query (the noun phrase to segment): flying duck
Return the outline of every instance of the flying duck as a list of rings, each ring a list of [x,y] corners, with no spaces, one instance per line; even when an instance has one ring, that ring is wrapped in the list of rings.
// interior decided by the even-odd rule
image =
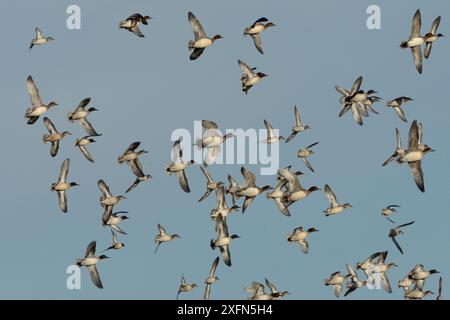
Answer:
[[[420,191],[425,192],[424,178],[421,164],[424,157],[427,154],[434,151],[433,149],[428,146],[422,144],[421,137],[421,132],[424,132],[420,128],[416,120],[415,119],[410,128],[409,135],[409,141],[408,148],[405,154],[397,160],[400,163],[408,163],[412,172],[415,182]]]
[[[119,225],[122,221],[130,219],[129,218],[129,217],[125,215],[121,215],[119,214],[128,213],[125,211],[121,211],[113,213],[112,214],[112,209],[107,209],[109,208],[113,208],[109,206],[106,208],[102,217],[102,225],[104,226],[108,226],[113,230],[121,234],[126,235],[127,233],[120,228]]]
[[[87,119],[88,115],[93,112],[98,111],[96,108],[92,107],[86,110],[85,108],[89,103],[91,99],[92,98],[84,98],[79,104],[76,109],[72,112],[68,113],[67,118],[70,122],[78,121],[79,123],[83,128],[89,136],[101,136],[101,134],[98,134]]]
[[[421,300],[425,297],[429,295],[433,295],[435,293],[429,290],[425,291],[421,290],[423,289],[415,288],[414,290],[410,291],[404,293],[404,298],[407,300]]]
[[[30,96],[32,106],[26,110],[24,117],[28,119],[27,124],[32,125],[38,120],[40,116],[47,112],[52,107],[56,106],[58,104],[52,101],[45,105],[42,101],[39,91],[33,80],[32,76],[28,76],[27,81],[27,89]]]
[[[145,35],[141,32],[139,28],[139,24],[141,23],[145,25],[148,25],[147,19],[148,20],[152,18],[149,15],[143,16],[141,14],[137,13],[128,17],[126,20],[120,21],[119,26],[119,28],[128,30],[134,34],[139,37],[145,37]]]
[[[287,291],[279,291],[274,284],[270,282],[267,278],[265,278],[265,282],[267,286],[271,291],[270,295],[272,299],[272,300],[276,300],[284,297],[284,296],[289,294],[289,292]]]
[[[174,142],[172,153],[172,163],[166,166],[166,172],[170,175],[174,174],[177,176],[181,189],[187,193],[191,192],[186,175],[185,174],[185,169],[190,165],[194,164],[194,159],[184,163],[182,157],[183,153],[181,146],[181,137]]]
[[[417,70],[421,75],[422,71],[422,58],[421,45],[425,42],[425,38],[420,35],[421,23],[421,15],[420,10],[417,10],[413,17],[412,23],[411,34],[408,41],[403,41],[400,46],[400,47],[404,49],[406,48],[410,48],[413,56],[414,61]]]
[[[168,242],[178,238],[182,238],[177,234],[168,234],[165,229],[162,225],[158,224],[158,233],[155,238],[156,248],[154,252],[156,254],[161,243]]]
[[[96,142],[93,138],[89,136],[86,136],[80,139],[76,139],[76,141],[75,146],[78,147],[81,152],[85,158],[89,161],[93,163],[95,162],[94,159],[89,151],[86,147],[89,144]]]
[[[300,113],[297,107],[298,106],[294,106],[295,121],[295,125],[292,129],[292,133],[291,134],[285,141],[285,143],[287,143],[291,141],[297,134],[305,131],[312,128],[308,125],[306,125],[302,124],[301,119]]]
[[[226,194],[228,194],[232,196],[232,200],[234,206],[235,205],[238,198],[236,195],[236,194],[242,187],[237,182],[231,175],[228,175],[227,177],[229,182],[229,186],[226,190]]]
[[[238,63],[243,73],[241,77],[242,90],[246,95],[248,92],[248,90],[258,83],[259,83],[261,79],[268,76],[267,74],[260,72],[255,72],[256,68],[251,68],[244,62],[238,59]]]
[[[212,219],[216,219],[220,214],[225,221],[227,217],[230,213],[235,212],[240,208],[239,206],[235,205],[229,208],[226,202],[225,194],[225,190],[222,184],[220,184],[215,190],[217,205],[216,203],[216,208],[212,210],[210,216]]]
[[[207,190],[206,191],[198,201],[199,202],[200,202],[207,198],[213,190],[218,190],[216,189],[224,185],[223,184],[222,182],[215,182],[212,178],[208,171],[202,166],[200,166],[200,168],[207,180],[207,184],[206,186]]]
[[[308,189],[304,189],[301,185],[298,176],[302,174],[301,172],[290,172],[289,167],[285,169],[278,169],[278,175],[287,181],[287,192],[283,200],[283,201],[288,207],[295,202],[304,199],[314,192],[320,190],[317,186],[313,186]]]
[[[90,274],[91,279],[95,286],[103,290],[103,286],[96,266],[99,261],[110,258],[104,255],[95,256],[96,246],[96,241],[93,241],[88,245],[84,259],[77,259],[76,263],[78,267],[86,266]]]
[[[350,294],[356,290],[361,288],[365,286],[367,283],[367,281],[361,281],[358,277],[357,273],[350,264],[346,265],[348,273],[349,274],[345,277],[350,279],[350,280],[346,285],[346,286],[348,290],[345,292],[344,297],[348,296]]]
[[[74,186],[78,186],[77,182],[72,182],[68,183],[67,181],[67,177],[69,172],[69,167],[70,161],[71,160],[68,159],[64,160],[61,166],[59,178],[58,182],[51,185],[51,189],[52,191],[56,191],[58,195],[59,207],[62,212],[67,213],[67,198],[66,191],[72,187]]]
[[[286,139],[282,136],[275,136],[273,127],[272,126],[268,121],[264,119],[264,124],[266,128],[267,134],[267,138],[261,142],[269,144],[272,144],[280,141]]]
[[[392,293],[391,285],[387,276],[387,271],[393,267],[398,267],[398,265],[394,263],[389,263],[388,265],[385,261],[386,258],[388,253],[387,254],[387,251],[381,255],[378,263],[374,264],[370,270],[369,268],[369,272],[373,273],[378,274],[380,275],[381,281],[382,286],[386,292],[391,293]]]
[[[341,275],[340,271],[339,271],[332,273],[329,279],[325,279],[324,282],[325,286],[333,286],[334,288],[335,295],[338,299],[339,298],[342,290],[342,288],[345,282],[346,277],[342,275]]]
[[[187,284],[187,283],[183,274],[181,278],[181,283],[177,294],[177,298],[176,298],[178,301],[180,293],[186,293],[191,291],[198,286],[195,283],[191,284]]]
[[[400,206],[396,205],[390,205],[385,208],[382,209],[382,216],[386,217],[390,222],[395,223],[395,222],[388,217],[391,215],[397,212],[397,209],[395,208],[400,208]]]
[[[111,229],[113,243],[112,244],[112,245],[104,250],[104,252],[110,250],[119,250],[126,246],[125,245],[125,244],[118,241],[117,237],[114,231],[112,230]]]
[[[326,215],[327,216],[338,214],[342,212],[346,209],[352,207],[352,205],[348,203],[346,203],[342,205],[338,203],[336,196],[329,185],[325,185],[324,190],[328,200],[330,207],[324,211],[323,211]]]
[[[190,55],[190,60],[195,60],[200,57],[205,49],[213,44],[217,40],[222,38],[222,36],[218,34],[211,38],[208,38],[200,22],[194,15],[191,11],[188,14],[188,19],[194,33],[195,40],[190,40],[188,43],[188,49],[193,51]]]
[[[210,272],[208,277],[206,278],[205,283],[206,285],[204,295],[204,300],[209,300],[210,298],[211,289],[211,285],[219,279],[215,274],[220,258],[218,257],[216,257],[211,266]]]
[[[314,228],[310,228],[306,230],[303,229],[303,227],[298,227],[293,230],[293,231],[291,235],[286,240],[290,243],[296,242],[300,244],[301,249],[303,253],[307,254],[309,250],[309,245],[306,239],[311,233],[320,231]]]
[[[267,185],[261,188],[256,186],[256,178],[254,174],[249,170],[244,167],[241,167],[241,173],[245,180],[244,184],[240,190],[235,193],[239,197],[245,197],[242,212],[243,214],[249,206],[256,197],[266,191],[272,189],[272,187]]]
[[[267,199],[271,199],[275,201],[277,207],[282,214],[286,216],[291,216],[290,212],[287,206],[287,203],[283,202],[286,196],[287,190],[286,186],[288,182],[284,179],[280,179],[274,189],[266,194]]]
[[[310,170],[313,172],[315,171],[307,159],[309,157],[313,154],[314,154],[314,151],[310,149],[316,145],[320,142],[316,142],[310,145],[305,148],[298,151],[297,156],[302,159],[305,164],[308,168]]]
[[[252,37],[255,46],[258,51],[262,54],[264,53],[262,48],[262,44],[261,33],[265,30],[270,27],[274,27],[275,25],[274,23],[270,22],[269,23],[267,18],[263,17],[257,20],[249,27],[245,28],[244,32],[244,36],[248,35]],[[264,22],[268,22],[265,25]]]
[[[142,165],[138,157],[148,152],[144,150],[135,151],[139,146],[141,142],[132,142],[122,155],[118,157],[119,164],[126,162],[135,176],[136,178],[132,185],[126,190],[126,194],[127,193],[134,189],[140,183],[148,180],[153,177],[150,176],[152,175],[144,174]]]
[[[397,144],[396,149],[392,155],[381,165],[384,166],[395,160],[398,160],[405,155],[406,151],[402,146],[401,137],[400,132],[398,128],[396,128],[396,138]]]
[[[394,109],[394,110],[398,116],[403,122],[407,122],[407,119],[405,113],[401,107],[404,104],[408,102],[413,101],[413,99],[408,97],[403,96],[394,99],[387,102],[387,107]]]
[[[429,33],[427,33],[424,37],[425,43],[426,43],[424,51],[424,55],[426,59],[428,59],[430,55],[433,43],[437,41],[440,38],[445,36],[441,33],[438,33],[437,30],[439,26],[441,18],[441,16],[438,16],[433,22]]]
[[[44,45],[55,39],[52,37],[44,37],[42,32],[37,26],[34,31],[35,31],[35,38],[31,40],[30,47],[29,45],[29,50],[31,53],[31,49],[36,45]]]
[[[413,221],[411,222],[400,225],[393,229],[390,229],[389,235],[388,235],[392,240],[397,248],[400,252],[402,255],[403,253],[403,251],[396,239],[397,236],[404,233],[403,232],[403,231],[400,229],[406,226],[412,225],[415,221]]]
[[[215,231],[216,229],[217,236],[216,240],[211,239],[210,245],[213,250],[218,247],[219,247],[224,262],[227,266],[231,266],[231,256],[229,246],[232,240],[239,238],[239,236],[235,234],[229,236],[227,223],[219,213],[216,219],[216,226]]]
[[[46,117],[44,117],[43,121],[49,133],[50,134],[44,134],[43,137],[43,142],[46,143],[51,143],[50,155],[54,158],[57,154],[59,149],[59,144],[60,140],[61,140],[68,135],[71,135],[71,133],[67,131],[62,132],[58,132],[54,125],[50,119]]]

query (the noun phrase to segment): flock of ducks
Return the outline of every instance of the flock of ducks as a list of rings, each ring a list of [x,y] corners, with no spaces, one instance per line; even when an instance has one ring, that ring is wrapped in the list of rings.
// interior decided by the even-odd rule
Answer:
[[[208,153],[200,169],[206,179],[206,190],[197,202],[202,202],[215,192],[216,206],[210,211],[210,217],[214,221],[216,238],[209,241],[212,250],[219,249],[224,264],[229,267],[232,263],[230,247],[234,240],[240,237],[236,234],[230,234],[228,226],[229,215],[242,209],[242,213],[248,211],[252,202],[265,193],[267,199],[274,201],[280,213],[287,217],[291,216],[290,209],[294,203],[302,201],[321,188],[315,185],[305,189],[300,182],[302,172],[293,170],[291,166],[278,169],[275,186],[258,186],[255,174],[245,167],[240,168],[244,182],[240,183],[229,174],[227,178],[230,185],[214,179],[206,168],[215,161],[208,161],[208,154],[212,160],[226,140],[234,138],[232,134],[218,135],[218,125],[212,120],[203,120],[204,136],[194,144]],[[357,263],[355,269],[351,264],[346,264],[347,274],[343,274],[339,271],[332,273],[329,279],[325,279],[324,284],[333,287],[336,297],[340,297],[342,289],[346,288],[345,296],[367,285],[373,284],[375,275],[379,275],[382,287],[389,293],[393,292],[386,273],[397,264],[386,262],[388,251],[374,253],[362,262]],[[402,148],[400,129],[396,129],[397,144],[394,153],[383,163],[383,167],[394,161],[400,164],[408,163],[416,184],[420,191],[425,192],[424,176],[421,163],[425,156],[434,150],[423,142],[423,125],[414,120],[410,126],[408,148]],[[350,90],[336,85],[335,90],[342,95],[339,100],[342,107],[339,118],[351,111],[356,122],[363,126],[363,117],[369,117],[369,112],[378,114],[373,105],[381,100],[372,89],[366,91],[361,89],[363,76],[356,78]],[[114,212],[114,206],[127,197],[113,194],[105,181],[100,179],[97,184],[101,194],[99,203],[103,211],[102,225],[109,228],[112,234],[112,244],[103,251],[120,250],[126,246],[118,238],[118,234],[127,235],[119,225],[129,218],[124,211]],[[424,57],[429,58],[432,46],[443,35],[437,32],[441,17],[436,18],[429,33],[421,36],[421,15],[418,9],[414,16],[410,40],[402,42],[401,47],[411,49],[417,69],[422,74],[422,58],[421,45],[425,44]],[[68,113],[67,120],[71,123],[77,121],[87,134],[83,137],[77,138],[75,144],[87,161],[96,162],[87,148],[91,143],[97,142],[93,139],[100,136],[88,120],[89,115],[99,110],[93,107],[87,108],[92,98],[84,98],[73,112]],[[424,265],[417,265],[397,285],[404,290],[404,299],[421,299],[433,293],[425,288],[425,280],[439,271],[425,269]],[[145,173],[139,158],[148,152],[144,150],[138,150],[141,142],[135,141],[116,159],[120,165],[127,164],[136,179],[124,193],[129,193],[141,183],[152,179],[151,175]],[[186,172],[196,162],[183,159],[182,138],[174,142],[172,149],[172,161],[165,168],[167,175],[175,175],[182,190],[187,193],[191,192]],[[202,25],[193,13],[189,11],[188,20],[194,32],[194,40],[189,40],[190,60],[197,60],[206,49],[223,37],[218,34],[209,38]],[[31,100],[31,107],[26,110],[25,117],[29,126],[34,124],[58,104],[52,101],[44,103],[33,79],[30,75],[27,79],[27,87]],[[68,213],[67,192],[73,187],[78,186],[77,182],[68,182],[70,159],[65,159],[62,164],[58,180],[50,188],[57,193],[60,211]],[[95,287],[104,288],[96,265],[108,256],[96,254],[96,241],[91,241],[87,247],[84,258],[76,259],[76,264],[87,268]],[[299,109],[295,105],[294,110],[295,122],[288,137],[277,136],[271,124],[264,118],[268,137],[260,143],[290,143],[299,134],[312,128],[302,122]],[[266,278],[265,283],[270,292],[266,292],[264,284],[253,282],[245,291],[250,294],[250,300],[270,300],[283,298],[288,292],[279,290]],[[63,139],[72,133],[58,130],[52,121],[45,115],[42,121],[49,132],[43,136],[44,143],[51,143],[50,156],[56,157]],[[250,36],[258,52],[263,54],[262,41],[262,32],[276,25],[263,16],[244,30],[244,36]],[[243,73],[241,78],[242,90],[245,94],[267,75],[238,60]],[[301,226],[294,229],[287,239],[287,243],[298,243],[304,255],[309,252],[309,236],[319,231],[314,227],[306,228]],[[353,206],[348,203],[341,203],[330,186],[326,184],[323,189],[329,204],[323,212],[327,217],[340,214]],[[135,13],[119,23],[119,28],[127,30],[141,38],[145,37],[138,26],[147,25],[151,17]],[[219,278],[215,275],[221,258],[217,256],[212,263],[210,272],[205,281],[204,299],[210,299],[212,286]],[[413,99],[403,96],[387,101],[387,107],[393,109],[402,121],[407,122],[407,118],[402,106]],[[169,234],[162,225],[158,224],[158,233],[155,238],[155,255],[161,244],[180,238],[178,234]],[[298,151],[297,155],[311,172],[315,171],[309,160],[319,142],[315,142]],[[403,233],[403,228],[412,225],[412,221],[390,229],[388,236],[402,255],[403,251],[396,238]],[[47,44],[54,39],[43,35],[40,29],[35,28],[36,37],[30,43],[30,51],[35,46]],[[189,284],[183,273],[177,295],[190,292],[198,286],[194,283]],[[401,207],[395,204],[382,209],[382,216],[394,223],[390,217]],[[440,278],[438,299],[442,298],[442,278]],[[363,280],[358,276],[357,270],[362,270],[367,278]],[[227,196],[231,197],[232,205],[227,205]],[[237,204],[242,199],[242,207]]]

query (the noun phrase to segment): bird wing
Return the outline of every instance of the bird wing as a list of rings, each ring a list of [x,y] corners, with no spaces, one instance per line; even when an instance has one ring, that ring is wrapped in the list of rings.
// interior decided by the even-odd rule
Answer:
[[[421,21],[421,14],[420,10],[418,10],[415,12],[415,16],[414,14],[412,22],[411,34],[410,39],[418,37],[420,37],[420,31],[422,22]]]
[[[397,248],[402,255],[403,253],[403,251],[401,247],[396,239],[396,237],[394,236],[389,237],[391,238]]]
[[[90,258],[95,256],[96,246],[96,241],[91,241],[87,247],[86,251],[85,258]]]
[[[248,77],[248,79],[250,79],[254,77],[254,71],[244,62],[240,60],[238,60],[238,63],[243,72],[244,76]]]
[[[211,268],[209,277],[214,277],[219,261],[220,260],[219,257],[215,257],[217,258],[213,261]]]
[[[33,107],[38,107],[42,105],[43,104],[40,96],[39,91],[37,87],[34,82],[33,78],[30,76],[28,76],[27,81],[27,86],[28,92],[30,96],[31,102]]]
[[[200,168],[202,171],[204,175],[208,181],[209,183],[213,183],[213,180],[211,176],[206,169],[207,168],[205,168],[202,166],[200,166]]]
[[[305,164],[308,168],[310,170],[313,172],[314,172],[314,169],[313,168],[307,159],[307,158],[302,157],[301,159],[302,159]]]
[[[50,134],[57,134],[58,132],[54,125],[50,119],[46,117],[44,117],[43,122]]]
[[[158,227],[159,235],[163,236],[163,235],[167,234],[165,229],[162,225],[158,224]]]
[[[87,133],[91,136],[98,136],[98,134],[96,131],[87,119],[88,118],[82,118],[78,120],[80,124]]]
[[[143,172],[141,163],[140,162],[138,158],[135,158],[135,159],[128,161],[127,162],[127,163],[129,166],[134,175],[135,175],[138,177],[144,177],[145,175]]]
[[[241,167],[241,173],[243,176],[245,180],[243,187],[243,189],[250,187],[255,187],[256,185],[256,178],[254,174],[249,170],[244,167]]]
[[[180,187],[183,188],[181,189],[187,193],[191,192],[188,182],[185,172],[185,170],[181,170],[183,171],[178,171],[175,173],[178,179]]]
[[[91,99],[91,98],[88,97],[88,98],[83,99],[79,104],[75,110],[74,113],[81,111],[83,111],[85,108],[89,103]]]
[[[418,125],[416,120],[415,119],[410,128],[409,135],[408,151],[414,151],[418,150],[419,140],[419,130]]]
[[[104,197],[108,198],[113,197],[112,193],[110,192],[109,188],[103,180],[99,180],[98,182],[98,186]]]
[[[256,34],[252,34],[251,36],[253,40],[255,46],[259,53],[264,54],[262,46],[262,38],[260,33]]]
[[[269,21],[266,17],[262,17],[258,19],[251,25],[250,29],[251,28],[254,28],[256,25],[257,24],[261,22],[265,22]]]
[[[423,171],[421,165],[421,161],[417,161],[415,162],[410,162],[409,165],[415,182],[418,188],[423,192],[425,192],[424,179]]]
[[[401,120],[405,122],[407,122],[407,120],[406,115],[401,107],[394,107],[394,109],[396,113]]]
[[[267,130],[267,138],[269,139],[274,137],[273,128],[270,123],[266,120],[264,120],[264,124]]]
[[[326,195],[329,203],[332,208],[333,208],[340,205],[339,204],[335,195],[330,186],[328,184],[324,186],[325,193]]]
[[[354,95],[355,93],[359,91],[361,85],[363,80],[363,77],[361,76],[357,78],[354,82],[350,91],[350,95]]]
[[[188,19],[190,24],[192,28],[194,33],[195,39],[196,40],[203,38],[207,38],[207,36],[200,22],[191,11],[188,14]]]
[[[419,46],[415,46],[417,47],[412,47],[411,50],[416,68],[420,74],[422,73],[423,65],[423,60],[422,56],[421,47]]]
[[[90,274],[91,279],[95,286],[101,289],[103,288],[102,282],[101,281],[100,276],[97,269],[95,265],[92,265],[87,267]]]
[[[61,166],[59,179],[59,183],[63,183],[66,182],[69,170],[70,161],[71,160],[68,159],[64,160]]]
[[[95,162],[91,154],[85,146],[79,146],[79,148],[82,153],[87,160],[91,162]]]
[[[58,197],[59,207],[62,212],[67,213],[67,196],[65,191],[57,191]]]

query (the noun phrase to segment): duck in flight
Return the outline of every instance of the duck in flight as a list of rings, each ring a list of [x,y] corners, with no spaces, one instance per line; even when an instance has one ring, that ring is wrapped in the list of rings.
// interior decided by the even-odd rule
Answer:
[[[119,28],[128,30],[137,36],[142,38],[146,36],[142,32],[139,28],[139,24],[148,25],[147,19],[148,20],[152,18],[148,15],[144,16],[138,13],[135,13],[127,18],[126,20],[120,21],[119,26]]]
[[[276,26],[273,22],[269,22],[268,18],[263,17],[258,19],[249,27],[245,28],[244,32],[244,36],[248,35],[252,37],[255,46],[258,51],[262,54],[263,54],[262,42],[261,33],[270,27],[272,27]],[[268,23],[263,23],[266,22]]]
[[[96,142],[93,138],[89,136],[86,136],[80,139],[76,139],[75,146],[79,148],[80,151],[87,160],[93,163],[95,162],[94,158],[93,157],[89,151],[86,146],[92,143]]]
[[[199,20],[195,16],[192,12],[188,12],[188,18],[189,22],[193,30],[195,39],[188,42],[188,49],[193,51],[190,55],[190,60],[195,60],[201,56],[205,49],[213,44],[216,40],[224,38],[218,34],[211,38],[207,36]]]
[[[187,162],[184,162],[182,157],[183,153],[181,146],[181,138],[180,138],[174,142],[172,153],[172,163],[166,166],[166,172],[170,175],[174,174],[178,177],[179,184],[183,191],[187,193],[191,192],[185,172],[186,168],[194,163],[194,159]]]
[[[93,112],[98,111],[96,108],[92,107],[86,110],[86,106],[88,105],[91,100],[91,98],[84,98],[79,104],[76,109],[72,112],[68,113],[67,118],[70,122],[78,121],[79,123],[83,128],[89,136],[101,136],[101,134],[98,134],[96,131],[87,119],[88,115]]]
[[[399,235],[404,233],[401,229],[404,227],[414,224],[415,221],[414,221],[400,225],[395,228],[391,229],[389,232],[389,238],[391,238],[397,248],[400,252],[402,255],[403,253],[403,251],[396,238]]]
[[[431,51],[433,44],[434,43],[440,38],[444,37],[443,33],[438,33],[437,30],[439,26],[441,20],[441,16],[438,16],[433,22],[429,33],[427,33],[424,37],[425,43],[426,43],[424,51],[424,55],[427,60],[430,57]]]
[[[35,31],[35,38],[31,40],[30,47],[29,45],[29,50],[31,53],[31,49],[36,45],[41,45],[48,44],[49,42],[54,40],[54,38],[52,37],[44,37],[44,36],[41,30],[37,27],[36,27],[34,31]]]
[[[88,245],[84,259],[77,259],[76,263],[78,267],[86,266],[90,274],[91,279],[95,286],[103,290],[103,286],[100,277],[99,273],[96,266],[98,262],[110,258],[105,255],[95,256],[96,246],[96,241],[93,241]]]
[[[400,207],[399,205],[390,205],[382,209],[382,216],[386,217],[390,222],[395,223],[395,222],[388,217],[397,212],[397,208],[401,208]]]
[[[415,65],[418,72],[422,74],[423,65],[422,58],[421,45],[425,43],[425,37],[421,36],[420,32],[421,28],[421,14],[419,9],[414,14],[412,22],[411,33],[408,41],[404,41],[399,45],[403,49],[410,48],[412,53]]]
[[[261,187],[256,186],[256,177],[254,173],[244,167],[241,167],[241,173],[245,180],[244,184],[241,188],[236,194],[239,197],[245,197],[243,206],[242,213],[246,213],[245,212],[255,198],[259,195],[268,190],[272,189],[272,187],[268,185]]]
[[[156,248],[154,252],[156,254],[161,243],[163,243],[171,241],[178,238],[182,238],[177,234],[168,234],[166,230],[162,225],[158,224],[158,233],[155,238]]]
[[[39,118],[42,115],[51,109],[52,107],[57,106],[57,103],[52,101],[47,104],[43,103],[38,89],[32,77],[28,75],[27,82],[27,89],[30,96],[32,106],[26,110],[24,117],[28,119],[27,124],[31,125],[35,123]]]
[[[399,118],[404,122],[408,122],[407,121],[406,115],[404,111],[401,107],[404,104],[408,102],[413,101],[413,99],[408,97],[403,96],[394,99],[387,102],[387,107],[389,107],[393,109],[396,113]]]
[[[208,277],[206,278],[205,283],[206,284],[205,289],[204,296],[204,300],[209,300],[210,298],[211,291],[211,287],[213,283],[219,280],[219,278],[215,275],[218,264],[220,260],[220,258],[218,257],[216,257],[211,266],[210,273]]]
[[[303,161],[310,171],[314,172],[314,170],[307,158],[308,158],[315,153],[314,152],[311,148],[317,145],[320,142],[316,142],[312,144],[303,149],[299,150],[297,154],[298,157],[303,160]]]
[[[248,94],[248,91],[255,85],[260,82],[263,78],[268,76],[267,74],[260,72],[254,71],[257,69],[255,68],[251,68],[244,62],[238,59],[238,63],[243,73],[241,77],[241,79],[242,91],[246,94]]]
[[[346,203],[342,205],[338,202],[337,198],[333,191],[329,185],[325,185],[324,189],[329,203],[330,207],[325,210],[324,212],[327,216],[334,215],[338,214],[342,212],[346,209],[352,207],[352,205],[348,203]]]
[[[422,161],[425,155],[429,153],[435,151],[427,145],[422,144],[422,124],[419,125],[415,119],[410,128],[409,135],[409,141],[408,148],[403,156],[396,160],[400,163],[408,163],[410,167],[412,174],[416,184],[420,191],[425,192],[424,176],[422,168]]]
[[[44,117],[43,121],[49,133],[50,134],[44,134],[43,137],[43,142],[46,143],[51,143],[50,154],[53,158],[57,155],[59,148],[59,143],[62,139],[68,135],[71,135],[71,133],[67,131],[62,132],[58,132],[56,128],[50,119],[46,117]]]
[[[228,227],[226,222],[220,214],[216,219],[216,228],[215,228],[217,236],[216,240],[211,239],[210,245],[213,250],[218,247],[220,249],[223,261],[228,266],[232,265],[231,261],[231,257],[230,250],[229,246],[234,239],[240,238],[238,235],[234,234],[230,236],[228,232]]]
[[[59,177],[58,182],[52,184],[51,190],[57,192],[58,196],[59,208],[63,213],[67,213],[67,196],[66,191],[72,187],[79,185],[75,182],[68,183],[67,178],[69,171],[70,159],[65,159],[62,164]]]
[[[305,131],[312,128],[308,125],[304,125],[301,120],[301,116],[297,106],[294,106],[295,124],[296,125],[292,128],[292,132],[291,134],[285,141],[285,143],[287,143],[293,140],[297,134]]]

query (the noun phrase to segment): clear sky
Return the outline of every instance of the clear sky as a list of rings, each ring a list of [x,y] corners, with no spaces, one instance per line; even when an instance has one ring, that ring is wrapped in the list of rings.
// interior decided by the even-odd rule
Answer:
[[[170,160],[171,134],[178,127],[193,131],[194,120],[208,119],[216,121],[221,128],[263,128],[263,119],[267,119],[286,136],[293,124],[293,105],[299,105],[304,122],[313,128],[289,144],[280,145],[280,166],[290,165],[306,174],[301,179],[304,186],[331,184],[341,202],[351,202],[353,208],[338,216],[326,218],[322,212],[328,204],[322,190],[291,207],[292,217],[286,219],[264,195],[256,199],[244,215],[239,213],[229,218],[229,230],[242,236],[231,244],[233,266],[229,269],[221,261],[217,273],[221,280],[212,286],[212,299],[247,298],[243,287],[267,277],[280,288],[292,292],[288,299],[334,299],[333,289],[323,286],[323,279],[338,270],[345,272],[345,263],[355,264],[376,251],[389,250],[389,259],[400,266],[388,272],[394,292],[390,295],[381,290],[361,289],[349,297],[355,299],[402,299],[402,293],[395,284],[418,262],[441,271],[445,284],[450,283],[450,261],[446,244],[450,242],[449,179],[448,165],[450,161],[448,87],[450,80],[448,60],[450,45],[446,37],[434,46],[430,59],[425,61],[423,75],[417,74],[409,50],[400,50],[399,43],[409,37],[412,15],[420,7],[425,33],[436,16],[442,15],[441,32],[448,36],[450,4],[446,1],[235,1],[32,1],[0,2],[2,41],[0,83],[2,89],[2,145],[0,190],[2,195],[0,298],[125,299],[175,299],[181,275],[201,286],[182,298],[202,299],[203,282],[218,251],[211,251],[209,241],[216,236],[209,213],[216,203],[213,196],[198,204],[207,184],[198,166],[187,169],[192,194],[181,192],[175,177],[167,176],[163,169]],[[99,250],[110,246],[111,232],[102,226],[97,179],[105,179],[114,194],[123,193],[135,178],[128,168],[117,164],[117,158],[132,141],[139,141],[149,153],[141,158],[144,168],[154,179],[141,185],[115,208],[128,211],[131,219],[121,225],[128,235],[119,237],[126,247],[98,265],[105,289],[99,291],[89,280],[87,270],[82,270],[82,290],[66,290],[66,268],[84,254],[87,244],[95,239]],[[424,123],[425,141],[437,150],[423,162],[427,192],[420,194],[406,165],[381,168],[381,163],[394,151],[396,127],[400,128],[405,142],[412,119]],[[56,100],[60,105],[47,114],[59,130],[69,130],[74,134],[62,141],[58,157],[50,158],[48,145],[42,144],[42,136],[46,131],[41,119],[33,126],[27,126],[22,114],[30,104],[25,79],[31,73],[45,101]],[[350,114],[339,120],[339,94],[333,89],[336,83],[349,88],[358,75],[364,75],[363,89],[375,89],[383,100],[375,106],[381,115],[371,115],[362,128],[355,124]],[[91,105],[101,110],[89,118],[101,136],[89,148],[97,163],[87,162],[74,146],[74,139],[85,135],[80,126],[68,123],[66,116],[84,97],[92,97]],[[186,12],[193,11],[211,36],[219,32],[223,37],[194,62],[188,60],[187,41],[193,38]],[[81,184],[69,191],[69,215],[59,213],[56,194],[50,191],[50,185],[57,180],[63,159],[71,158],[70,180]],[[399,239],[406,255],[401,256],[386,234],[393,225],[381,216],[381,208],[389,204],[400,204],[401,212],[393,218],[398,224],[416,220]],[[249,37],[243,38],[242,30],[263,15],[278,25],[263,34],[264,55],[258,54]],[[238,58],[270,75],[245,96],[241,91]],[[304,255],[296,245],[289,245],[285,237],[297,226],[315,227],[321,231],[310,236],[310,254]],[[141,27],[146,39],[118,29],[118,22],[136,11],[153,17],[148,26]],[[410,122],[404,125],[385,105],[386,100],[405,95],[416,99],[404,107]],[[168,232],[180,234],[183,238],[161,246],[157,255],[153,254],[158,222],[166,226]],[[296,150],[319,140],[311,161],[317,173],[312,174],[296,156]],[[73,3],[81,7],[81,30],[66,29],[66,8]],[[228,172],[240,180],[239,165],[213,165],[208,170],[218,180],[225,181]],[[382,30],[368,30],[366,8],[372,4],[380,5]],[[36,26],[57,40],[27,52]],[[252,166],[258,185],[274,184],[274,176],[260,176],[257,164]],[[433,276],[425,286],[437,292],[437,276]]]

